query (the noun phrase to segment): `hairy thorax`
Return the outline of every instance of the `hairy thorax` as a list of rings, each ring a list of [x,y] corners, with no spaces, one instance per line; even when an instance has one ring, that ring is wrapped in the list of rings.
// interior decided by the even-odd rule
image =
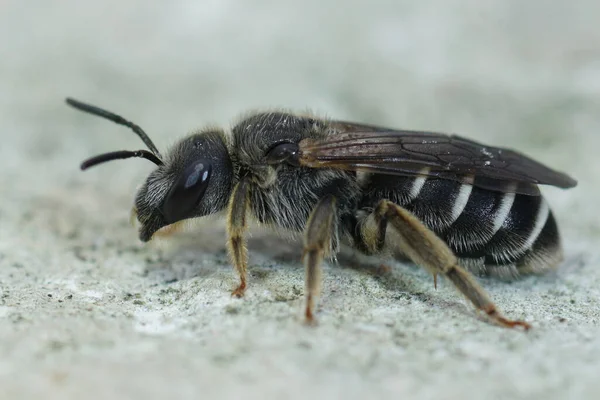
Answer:
[[[326,169],[320,170],[282,165],[269,167],[249,177],[252,183],[251,188],[251,211],[259,222],[300,233],[304,228],[310,214],[320,199],[328,195],[334,196],[336,200],[338,216],[349,214],[355,208],[360,194],[360,190],[353,175],[343,171]]]
[[[270,151],[279,144],[296,144],[305,139],[317,139],[326,137],[329,132],[328,125],[324,121],[308,117],[295,115],[284,112],[270,112],[250,115],[239,123],[233,130],[233,146],[239,179],[249,179],[251,184],[250,191],[250,208],[253,215],[258,221],[276,228],[300,232],[304,229],[312,211],[320,199],[328,195],[335,196],[338,218],[354,212],[361,194],[355,173],[327,168],[318,169],[299,166],[288,162],[272,163],[269,157]]]

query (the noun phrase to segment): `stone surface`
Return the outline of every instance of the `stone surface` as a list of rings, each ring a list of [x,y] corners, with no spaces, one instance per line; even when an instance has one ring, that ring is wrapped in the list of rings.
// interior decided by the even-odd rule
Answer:
[[[85,399],[236,398],[466,398],[594,398],[600,389],[600,240],[598,183],[600,136],[600,32],[597,28],[598,2],[495,1],[355,2],[318,1],[280,2],[205,1],[158,5],[142,2],[8,1],[0,5],[0,399]],[[278,107],[391,126],[454,132],[484,142],[516,148],[579,179],[576,190],[543,189],[561,225],[566,259],[557,272],[512,283],[484,279],[483,284],[506,315],[527,320],[535,327],[527,334],[487,325],[476,317],[471,307],[443,280],[435,291],[429,274],[413,266],[389,261],[391,272],[382,275],[378,260],[360,268],[352,265],[347,257],[326,266],[318,327],[309,329],[300,323],[304,277],[298,244],[255,229],[250,245],[250,287],[243,301],[228,296],[236,281],[225,252],[223,222],[200,221],[188,232],[149,246],[142,245],[128,222],[133,193],[152,167],[147,161],[120,161],[82,174],[77,167],[82,158],[105,151],[142,148],[140,141],[126,129],[71,110],[62,101],[68,95],[117,111],[143,126],[161,149],[198,127],[212,123],[227,126],[246,110]]]

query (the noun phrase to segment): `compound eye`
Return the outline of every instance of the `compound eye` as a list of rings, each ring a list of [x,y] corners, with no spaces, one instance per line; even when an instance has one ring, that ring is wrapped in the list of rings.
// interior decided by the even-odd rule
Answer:
[[[210,163],[205,160],[199,160],[187,166],[181,174],[178,180],[171,188],[163,205],[163,214],[167,223],[170,224],[192,216],[191,214],[201,200],[208,186],[212,168]]]
[[[277,144],[270,148],[266,155],[267,163],[270,164],[278,164],[284,162],[286,162],[294,165],[297,164],[298,153],[299,149],[297,143],[281,143]]]

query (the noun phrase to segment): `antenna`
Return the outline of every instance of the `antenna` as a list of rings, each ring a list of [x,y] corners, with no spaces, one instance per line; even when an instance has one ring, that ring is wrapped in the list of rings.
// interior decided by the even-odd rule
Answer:
[[[123,159],[133,158],[135,157],[144,158],[158,165],[163,165],[162,161],[154,154],[146,150],[142,150],[132,151],[122,150],[124,151],[118,151],[101,154],[88,159],[84,161],[81,165],[81,169],[84,170],[97,165],[103,163],[114,160]]]
[[[127,126],[131,129],[138,135],[148,148],[160,161],[161,157],[160,153],[152,141],[142,128],[118,115],[95,106],[70,98],[66,98],[66,103],[75,108],[81,111],[107,119],[121,125]],[[156,160],[151,159],[144,155],[133,155],[132,157],[143,157],[155,162]],[[130,158],[128,157],[119,157],[122,158]],[[116,154],[114,153],[106,153],[109,154]],[[136,152],[140,154],[142,153]]]

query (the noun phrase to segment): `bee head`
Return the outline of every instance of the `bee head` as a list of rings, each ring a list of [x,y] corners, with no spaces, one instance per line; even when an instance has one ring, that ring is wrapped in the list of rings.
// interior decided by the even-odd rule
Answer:
[[[156,169],[152,172],[137,193],[134,207],[140,225],[139,236],[142,241],[149,241],[159,229],[185,219],[200,217],[218,212],[226,208],[232,189],[234,171],[224,136],[221,131],[208,131],[188,136],[176,144],[164,159],[151,140],[140,127],[111,112],[71,99],[67,99],[68,104],[82,111],[105,118],[122,125],[128,126],[140,137],[150,150],[118,151],[98,155],[83,162],[80,168],[84,169],[109,161],[134,157],[145,158],[157,165]]]
[[[149,241],[158,229],[185,219],[199,217],[219,212],[226,208],[232,188],[233,176],[233,168],[222,133],[218,131],[209,131],[186,137],[174,146],[162,164],[149,175],[146,181],[137,193],[135,200],[138,221],[141,225],[139,234],[142,241]]]

